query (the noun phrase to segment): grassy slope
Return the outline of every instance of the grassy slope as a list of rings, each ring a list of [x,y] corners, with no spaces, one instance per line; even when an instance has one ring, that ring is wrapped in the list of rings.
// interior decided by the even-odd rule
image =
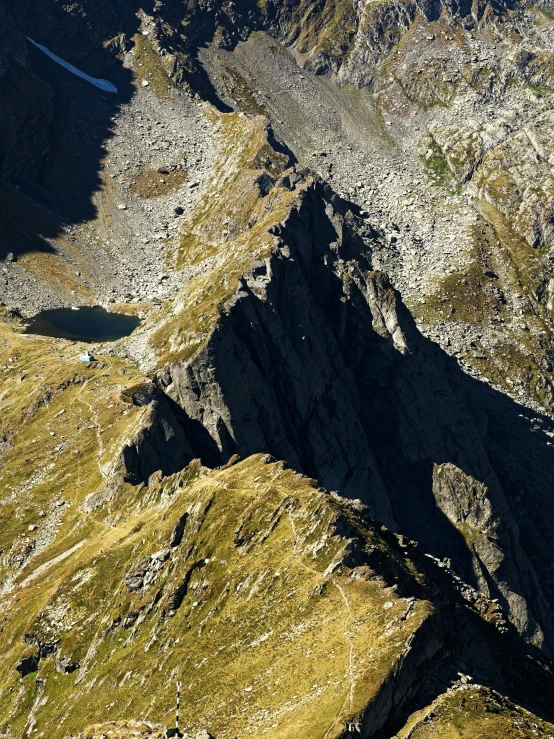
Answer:
[[[430,604],[419,601],[405,619],[408,605],[380,580],[349,579],[346,572],[324,573],[346,544],[347,539],[333,534],[333,522],[339,515],[352,516],[343,506],[313,487],[310,481],[258,456],[230,468],[210,473],[195,466],[166,480],[155,488],[135,492],[123,519],[110,530],[84,523],[85,544],[66,560],[18,588],[3,626],[9,647],[0,668],[1,712],[16,737],[22,735],[37,690],[36,674],[30,674],[20,682],[14,666],[19,656],[30,651],[21,638],[23,632],[37,633],[43,642],[59,638],[62,655],[81,661],[81,670],[66,676],[53,671],[53,657],[41,661],[38,677],[44,682],[40,700],[49,699],[36,712],[38,736],[61,737],[95,721],[134,718],[170,722],[175,678],[181,678],[185,687],[182,713],[189,731],[207,726],[219,739],[233,736],[306,737],[338,736],[347,717],[360,712],[396,664],[410,637],[430,612]],[[137,593],[128,593],[123,577],[135,560],[166,547],[175,522],[187,510],[191,512],[182,543],[173,549],[156,582]],[[185,597],[172,617],[167,616],[168,599],[194,566]],[[354,522],[369,546],[379,547],[394,558],[373,530]]]
[[[554,725],[543,720],[516,705],[494,691],[475,685],[461,686],[449,693],[441,696],[429,707],[414,714],[398,734],[398,739],[428,739],[436,737],[443,739],[525,739],[532,736],[548,738],[554,735]]]
[[[123,389],[145,378],[131,363],[118,357],[104,356],[94,365],[82,365],[77,358],[85,347],[72,342],[21,335],[19,327],[8,322],[0,315],[0,365],[2,408],[0,420],[0,438],[6,439],[7,449],[0,455],[0,549],[3,555],[0,561],[0,576],[5,580],[27,551],[37,551],[48,538],[48,530],[56,531],[58,519],[65,519],[64,528],[69,535],[78,507],[88,494],[102,488],[113,473],[113,466],[126,434],[130,434],[142,411],[120,397]],[[72,505],[55,506],[63,501]]]
[[[4,310],[0,317],[0,365],[2,414],[0,418],[0,438],[4,441],[0,461],[0,612],[4,664],[8,669],[0,680],[4,689],[4,677],[13,688],[15,659],[21,651],[21,639],[29,615],[41,609],[64,576],[65,568],[72,560],[63,556],[77,545],[89,556],[102,547],[104,541],[115,540],[126,532],[125,526],[111,526],[106,520],[106,510],[101,516],[84,514],[80,507],[88,495],[104,488],[113,478],[122,444],[135,430],[144,411],[130,404],[120,393],[145,378],[131,363],[115,356],[103,356],[94,365],[82,365],[78,358],[84,347],[72,342],[22,335],[20,326]],[[41,588],[11,590],[15,577],[20,583],[40,572],[40,568],[51,575],[48,584]],[[3,720],[10,714],[5,705],[0,711]],[[25,710],[27,695],[19,710]]]

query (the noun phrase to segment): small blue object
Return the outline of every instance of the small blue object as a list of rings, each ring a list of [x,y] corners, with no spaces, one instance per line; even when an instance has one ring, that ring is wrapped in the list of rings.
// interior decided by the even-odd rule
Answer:
[[[89,351],[86,352],[80,356],[80,361],[86,363],[90,362],[95,361],[94,357]]]

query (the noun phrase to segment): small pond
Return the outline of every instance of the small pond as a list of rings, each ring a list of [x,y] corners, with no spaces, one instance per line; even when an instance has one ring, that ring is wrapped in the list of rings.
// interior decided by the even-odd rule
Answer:
[[[69,308],[46,310],[41,312],[34,316],[24,333],[34,334],[85,342],[104,342],[113,341],[129,335],[136,328],[140,325],[140,321],[137,317],[118,313],[109,312],[100,307],[82,307],[77,310]]]

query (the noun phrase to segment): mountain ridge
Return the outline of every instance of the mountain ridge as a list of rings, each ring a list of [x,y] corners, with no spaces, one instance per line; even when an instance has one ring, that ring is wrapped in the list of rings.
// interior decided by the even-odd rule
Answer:
[[[170,723],[175,679],[187,676],[186,731],[226,735],[424,737],[437,730],[454,737],[550,735],[552,674],[552,452],[549,242],[549,20],[538,6],[321,2],[223,3],[49,3],[45,10],[30,1],[1,4],[0,109],[7,124],[1,141],[3,290],[0,318],[0,511],[1,631],[7,644],[0,674],[1,736],[142,735],[157,731],[138,720]],[[93,345],[23,334],[27,318],[40,308],[97,304],[138,315],[143,323],[128,339]],[[88,74],[108,79],[121,91],[113,101],[26,46],[27,34]],[[502,58],[495,47],[532,38],[545,49]],[[95,354],[91,365],[75,365],[85,347]],[[482,123],[495,104],[505,118]]]

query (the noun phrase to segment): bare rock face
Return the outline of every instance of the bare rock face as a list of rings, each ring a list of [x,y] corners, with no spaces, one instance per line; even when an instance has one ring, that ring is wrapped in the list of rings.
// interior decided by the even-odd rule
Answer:
[[[156,579],[157,575],[163,567],[165,562],[169,559],[170,553],[170,549],[164,549],[134,563],[130,570],[125,574],[125,582],[126,586],[129,591],[137,591],[144,587],[149,587]]]
[[[181,425],[172,410],[167,400],[159,394],[157,399],[152,399],[148,405],[146,417],[140,429],[133,438],[123,449],[121,455],[121,467],[124,471],[125,477],[136,484],[147,481],[154,472],[161,470],[163,474],[170,474],[177,471],[190,462],[195,456]]]
[[[366,503],[373,517],[421,541],[429,551],[452,558],[458,568],[492,597],[501,597],[521,632],[538,645],[551,630],[551,615],[533,569],[519,543],[518,528],[486,452],[483,433],[487,421],[481,411],[470,412],[473,390],[453,361],[419,334],[410,316],[385,276],[371,271],[370,254],[348,223],[353,216],[326,203],[324,190],[318,184],[309,191],[300,206],[278,230],[278,243],[270,258],[247,272],[206,345],[189,361],[173,366],[158,379],[166,393],[207,431],[223,460],[266,451],[329,488]]]
[[[356,98],[333,84],[372,88],[357,101],[366,115],[375,101],[391,119],[401,109],[402,124],[374,117],[400,142],[419,140],[417,176],[400,208],[413,209],[413,192],[428,196],[421,182],[425,166],[448,178],[450,206],[462,191],[501,214],[529,247],[545,247],[554,235],[550,132],[554,119],[544,103],[522,121],[465,115],[479,92],[492,104],[520,77],[530,87],[551,86],[553,58],[522,47],[505,59],[499,72],[483,67],[472,50],[497,31],[505,5],[451,1],[370,3],[368,0],[268,0],[268,2],[22,2],[10,9],[0,0],[0,178],[17,198],[16,183],[26,176],[48,203],[73,204],[72,173],[83,170],[78,135],[68,149],[74,169],[48,180],[40,165],[74,122],[100,112],[81,130],[93,132],[84,213],[73,219],[114,255],[130,232],[149,252],[153,231],[161,249],[132,269],[131,282],[143,285],[125,297],[146,314],[144,333],[108,349],[98,365],[65,396],[70,350],[58,342],[43,362],[37,344],[2,324],[10,427],[0,429],[2,505],[8,505],[1,550],[3,633],[9,634],[10,675],[0,685],[0,700],[26,733],[49,731],[61,717],[72,719],[72,732],[95,720],[82,738],[168,736],[165,728],[145,721],[110,721],[124,716],[166,716],[174,698],[171,682],[184,673],[193,690],[191,727],[215,726],[238,736],[254,715],[262,718],[253,731],[281,735],[291,691],[279,681],[284,674],[302,699],[293,708],[316,738],[393,733],[413,711],[472,684],[471,673],[543,712],[548,656],[552,656],[554,592],[545,564],[554,554],[550,508],[554,488],[552,448],[534,442],[520,405],[462,372],[457,360],[424,336],[382,265],[408,255],[400,225],[370,226],[366,211],[332,191],[276,142],[265,117],[270,97],[237,76],[232,81],[250,105],[244,113],[226,114],[186,99],[185,91],[218,102],[196,53],[209,42],[222,69],[238,44],[254,30],[265,30],[293,49],[322,88]],[[90,74],[110,73],[121,82],[121,97],[84,106],[88,92],[52,74],[52,85],[40,73],[24,37],[29,34]],[[525,306],[553,310],[554,278],[542,274]],[[64,522],[46,538],[43,508],[54,494],[63,496]],[[478,278],[504,304],[500,268],[484,260]],[[298,656],[325,666],[325,678],[310,681]],[[147,198],[131,186],[137,171],[154,179]],[[9,243],[4,272],[12,281],[21,262]],[[205,127],[201,136],[172,126],[186,106],[183,128]],[[497,715],[497,702],[483,692],[484,712]],[[167,192],[165,178],[178,171],[179,190]],[[160,158],[151,169],[141,155],[155,150]],[[432,211],[410,210],[411,227]],[[533,383],[547,397],[552,385],[543,377]],[[130,155],[107,141],[121,136]],[[168,161],[182,145],[178,170]],[[118,230],[117,219],[129,218],[130,230]],[[88,711],[77,726],[71,709]],[[54,394],[42,387],[59,374]],[[171,218],[160,218],[158,195]],[[273,52],[294,57],[273,40]],[[55,119],[71,108],[63,129]],[[405,111],[421,110],[416,124]],[[552,371],[545,349],[544,372]]]
[[[436,465],[433,474],[433,492],[439,508],[462,535],[472,555],[473,569],[481,592],[494,597],[487,583],[487,574],[492,572],[503,598],[507,599],[514,623],[532,641],[541,641],[542,637],[538,631],[534,632],[527,616],[527,609],[521,594],[505,588],[505,584],[517,571],[517,576],[534,583],[534,587],[540,588],[536,574],[522,555],[518,546],[506,557],[505,541],[519,539],[519,532],[504,495],[496,479],[490,478],[490,487],[472,478],[453,464]],[[541,598],[540,608],[547,619],[546,602]]]
[[[147,483],[151,475],[159,471],[162,476],[170,475],[182,469],[194,459],[202,457],[206,463],[214,466],[220,463],[222,458],[217,448],[201,424],[192,419],[175,403],[155,386],[152,384],[138,390],[133,397],[134,404],[145,408],[145,415],[139,429],[130,441],[125,444],[122,450],[119,461],[115,466],[116,472],[122,474],[124,478],[134,484]]]
[[[391,523],[392,514],[377,467],[358,418],[359,399],[352,395],[353,379],[340,345],[346,339],[347,314],[331,316],[332,309],[340,306],[343,281],[350,282],[354,297],[365,302],[362,290],[379,306],[375,313],[376,330],[386,333],[387,321],[395,337],[397,351],[404,349],[404,341],[394,313],[395,298],[384,277],[378,276],[366,284],[359,267],[352,276],[342,272],[337,232],[314,192],[280,237],[282,245],[268,261],[254,266],[243,278],[242,285],[208,344],[191,363],[170,368],[166,392],[180,404],[191,418],[200,419],[226,460],[235,453],[245,456],[258,451],[266,451],[315,477],[332,489],[338,488],[355,498],[366,488],[364,498],[372,504],[375,517]],[[302,223],[310,223],[322,232],[322,241],[314,242]],[[332,260],[340,274],[331,274],[329,283],[324,279],[325,259]],[[296,241],[288,247],[289,236]]]
[[[433,474],[433,491],[438,505],[452,523],[457,524],[465,523],[471,528],[480,528],[487,522],[492,523],[492,508],[487,494],[488,490],[484,484],[466,475],[454,465],[448,463],[441,465],[436,465]]]

